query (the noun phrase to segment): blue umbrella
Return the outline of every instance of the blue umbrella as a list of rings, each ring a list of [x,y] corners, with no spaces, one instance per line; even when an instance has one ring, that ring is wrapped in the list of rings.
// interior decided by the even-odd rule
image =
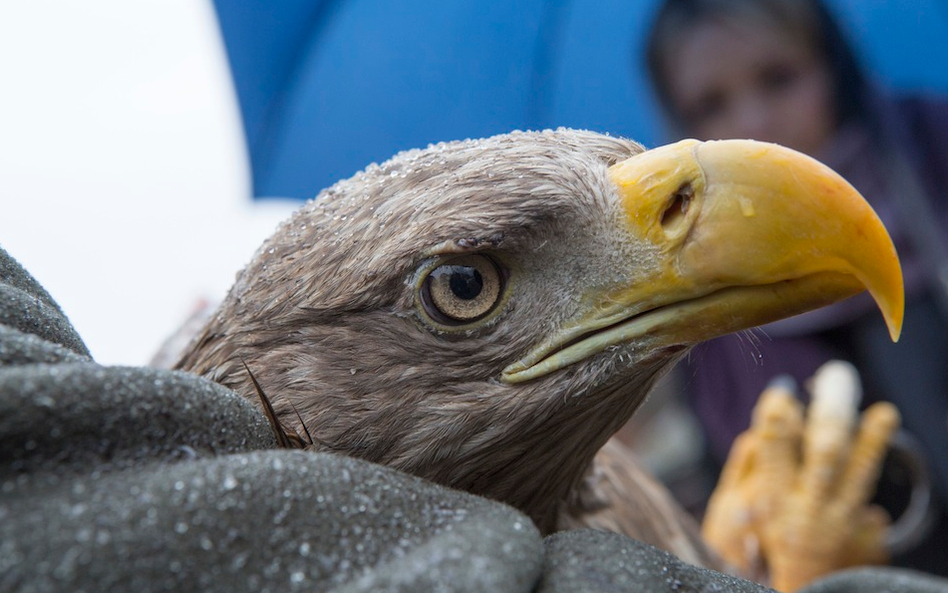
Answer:
[[[658,111],[645,78],[640,50],[657,4],[656,0],[618,0],[478,2],[455,0],[406,2],[355,0],[344,2],[329,0],[214,0],[229,55],[250,152],[255,195],[309,198],[322,188],[400,150],[443,140],[484,136],[508,131],[563,126],[588,128],[633,137],[649,145],[662,140]],[[836,0],[829,3],[879,82],[889,87],[948,91],[948,9],[938,0],[860,2],[856,0]]]

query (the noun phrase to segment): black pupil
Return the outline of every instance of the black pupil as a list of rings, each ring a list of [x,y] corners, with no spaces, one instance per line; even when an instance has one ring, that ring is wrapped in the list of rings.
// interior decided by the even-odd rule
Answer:
[[[483,280],[481,275],[475,268],[466,266],[451,266],[449,282],[450,289],[455,296],[463,300],[473,300],[479,296],[483,288]]]

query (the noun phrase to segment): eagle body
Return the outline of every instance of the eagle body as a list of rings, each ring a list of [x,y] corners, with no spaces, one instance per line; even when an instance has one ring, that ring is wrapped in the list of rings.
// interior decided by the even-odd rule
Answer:
[[[310,436],[313,448],[359,457],[510,504],[528,514],[545,534],[596,514],[598,524],[622,524],[603,515],[606,506],[621,514],[616,487],[603,487],[637,471],[618,470],[616,448],[596,466],[597,453],[636,410],[656,380],[699,341],[820,306],[869,288],[894,326],[899,324],[901,276],[891,243],[871,209],[837,176],[791,151],[757,143],[688,143],[647,151],[634,141],[563,128],[441,144],[401,153],[321,192],[279,227],[240,274],[222,305],[176,365],[211,378],[252,399],[257,397],[248,369],[270,397],[282,425]],[[857,241],[835,229],[860,224]],[[783,171],[772,180],[755,158]],[[816,207],[809,203],[814,184],[821,196]],[[867,261],[887,261],[879,273]]]

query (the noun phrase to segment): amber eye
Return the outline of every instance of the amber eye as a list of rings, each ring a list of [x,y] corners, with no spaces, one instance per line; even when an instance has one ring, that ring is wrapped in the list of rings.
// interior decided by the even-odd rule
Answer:
[[[433,269],[424,280],[421,292],[421,301],[427,314],[436,321],[454,325],[474,322],[488,315],[498,304],[503,291],[504,278],[500,270],[493,260],[483,255],[473,254],[451,259]]]

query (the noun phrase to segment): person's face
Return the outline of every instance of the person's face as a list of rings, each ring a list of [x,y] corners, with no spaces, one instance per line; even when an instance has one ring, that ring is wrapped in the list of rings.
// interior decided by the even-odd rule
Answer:
[[[709,22],[697,25],[685,34],[668,62],[669,85],[675,108],[683,117],[688,133],[704,139],[744,138],[773,142],[810,154],[816,152],[831,136],[835,127],[832,86],[826,65],[810,48],[804,47],[772,28]]]

